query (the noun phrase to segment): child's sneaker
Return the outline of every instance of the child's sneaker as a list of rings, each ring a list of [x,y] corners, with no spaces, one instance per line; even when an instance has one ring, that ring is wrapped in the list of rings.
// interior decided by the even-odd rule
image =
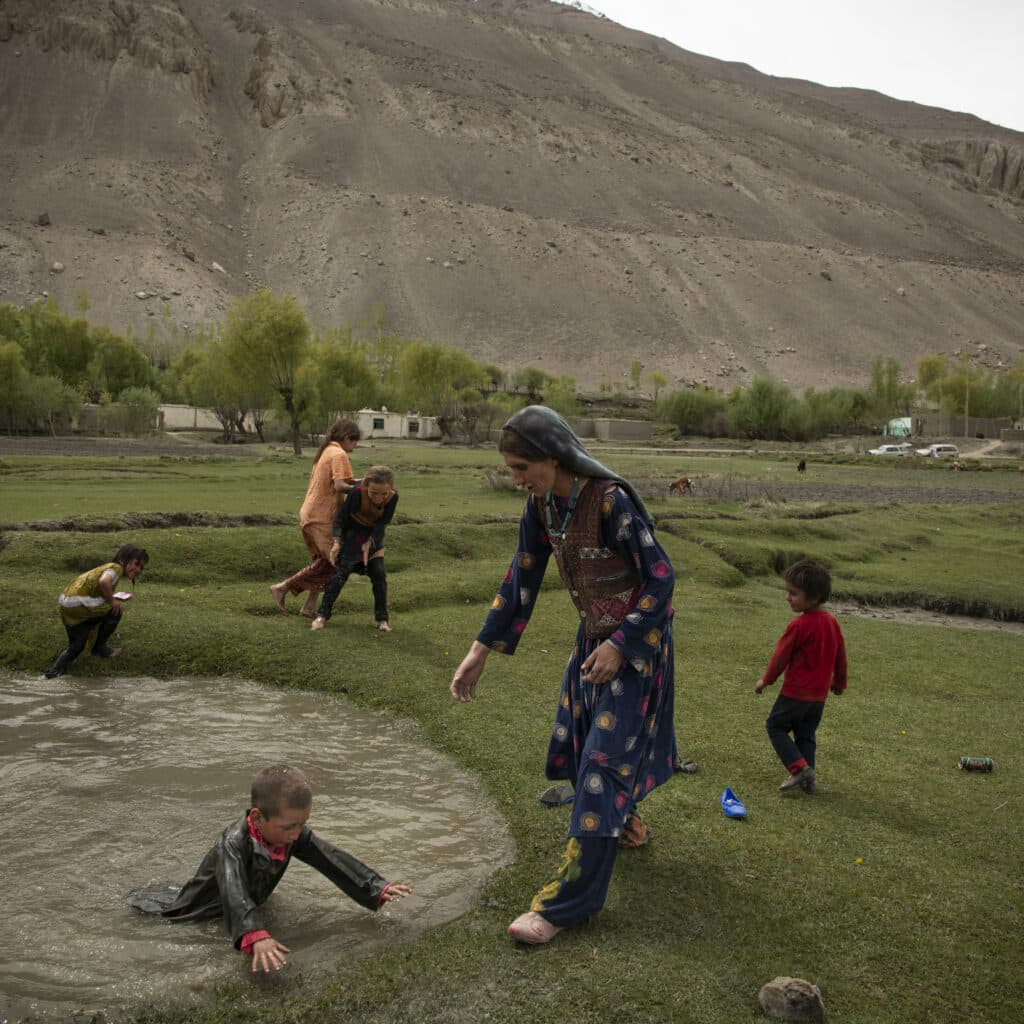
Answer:
[[[816,793],[816,781],[814,777],[810,779],[806,779],[799,784],[803,792],[812,795]]]
[[[809,766],[806,766],[796,773],[791,773],[787,779],[779,786],[779,791],[786,792],[798,788],[804,788],[806,783],[813,785],[815,777],[814,769]]]

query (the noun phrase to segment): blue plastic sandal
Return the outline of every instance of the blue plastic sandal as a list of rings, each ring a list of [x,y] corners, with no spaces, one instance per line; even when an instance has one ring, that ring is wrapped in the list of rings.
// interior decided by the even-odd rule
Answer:
[[[739,819],[745,819],[747,816],[747,811],[744,804],[738,799],[730,788],[726,787],[721,796],[721,803],[722,809],[727,817]]]

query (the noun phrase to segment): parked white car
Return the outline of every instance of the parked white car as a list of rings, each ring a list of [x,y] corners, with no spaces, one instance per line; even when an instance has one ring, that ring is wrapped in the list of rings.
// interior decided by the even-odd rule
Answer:
[[[900,444],[885,444],[868,450],[868,454],[875,456],[903,456],[913,451],[913,445],[905,442]]]
[[[950,444],[932,444],[927,447],[916,450],[917,454],[921,456],[939,458],[956,458],[960,455],[957,446]]]

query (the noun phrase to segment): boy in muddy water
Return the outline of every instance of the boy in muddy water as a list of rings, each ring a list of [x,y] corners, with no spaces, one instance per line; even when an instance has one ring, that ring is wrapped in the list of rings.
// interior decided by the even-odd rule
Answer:
[[[82,573],[65,588],[58,601],[61,618],[67,634],[68,644],[45,673],[47,679],[62,676],[83,650],[89,648],[93,656],[108,658],[117,657],[121,648],[111,647],[108,642],[121,620],[125,601],[131,597],[130,593],[114,591],[122,575],[133,582],[139,579],[149,559],[148,553],[137,545],[125,544],[115,554],[113,560]]]
[[[373,912],[387,903],[412,893],[406,884],[386,882],[378,873],[346,852],[315,835],[307,826],[312,804],[312,789],[302,772],[283,764],[262,769],[252,783],[250,810],[240,820],[228,826],[203,859],[194,877],[182,886],[166,883],[147,886],[128,893],[129,905],[178,923],[221,917],[236,948],[252,957],[252,972],[278,970],[287,963],[288,949],[266,930],[260,908],[277,886],[293,856],[319,871],[355,901]]]
[[[789,773],[779,788],[783,793],[800,789],[807,793],[815,792],[816,731],[820,722],[828,693],[842,694],[847,687],[847,664],[844,639],[837,620],[821,608],[831,595],[831,579],[825,567],[810,560],[800,560],[784,571],[787,603],[798,616],[790,622],[778,643],[767,668],[753,689],[758,695],[784,673],[783,685],[766,723],[767,732],[777,754]]]

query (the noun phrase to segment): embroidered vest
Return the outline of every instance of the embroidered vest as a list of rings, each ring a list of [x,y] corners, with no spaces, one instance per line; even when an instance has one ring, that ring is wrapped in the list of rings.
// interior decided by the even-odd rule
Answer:
[[[641,580],[636,568],[616,551],[604,546],[601,537],[602,505],[617,484],[609,480],[591,479],[580,496],[565,536],[561,539],[549,536],[562,579],[580,616],[587,639],[607,639],[621,624],[635,603]],[[534,499],[541,522],[545,522],[544,499],[539,497]]]

